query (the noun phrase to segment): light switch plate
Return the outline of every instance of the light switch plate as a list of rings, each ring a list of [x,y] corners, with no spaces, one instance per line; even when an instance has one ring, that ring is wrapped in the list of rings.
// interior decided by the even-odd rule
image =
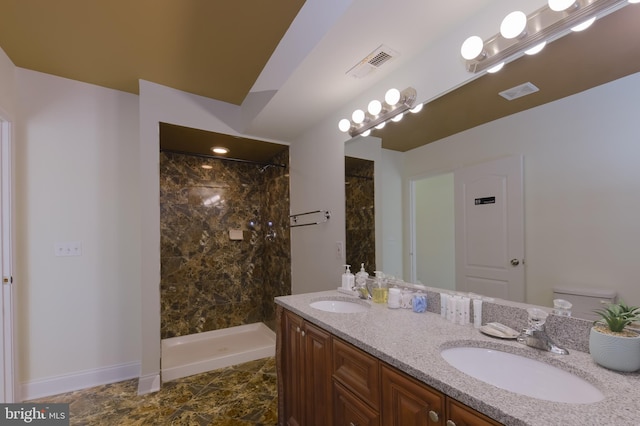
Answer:
[[[81,242],[77,241],[73,241],[71,242],[56,242],[54,245],[54,250],[55,256],[81,256],[82,250]]]

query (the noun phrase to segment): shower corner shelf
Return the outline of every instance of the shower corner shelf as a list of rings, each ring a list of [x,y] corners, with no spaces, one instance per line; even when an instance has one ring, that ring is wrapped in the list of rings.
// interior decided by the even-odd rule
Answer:
[[[289,216],[290,220],[290,228],[306,226],[315,225],[327,222],[330,219],[331,215],[330,211],[326,210],[318,210],[309,212],[294,214]],[[299,216],[306,216],[302,219],[307,219],[303,223],[299,223]]]

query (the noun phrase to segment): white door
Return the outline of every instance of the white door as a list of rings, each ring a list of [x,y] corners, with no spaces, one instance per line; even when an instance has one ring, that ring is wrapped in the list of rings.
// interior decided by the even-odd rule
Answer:
[[[0,306],[1,310],[0,321],[0,403],[8,403],[15,402],[14,373],[13,310],[12,246],[11,221],[11,124],[0,117],[0,174],[1,178],[0,193],[0,213],[1,217],[0,232],[1,236],[0,253],[0,265],[2,280],[0,295]]]
[[[460,291],[472,292],[492,297],[521,302],[525,302],[524,253],[523,167],[523,161],[521,156],[495,160],[455,171],[454,175],[456,275],[456,288]]]

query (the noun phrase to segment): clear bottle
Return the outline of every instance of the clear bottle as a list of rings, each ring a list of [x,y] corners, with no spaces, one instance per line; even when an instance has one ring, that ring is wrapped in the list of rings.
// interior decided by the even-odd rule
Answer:
[[[384,279],[384,275],[382,271],[374,271],[375,275],[375,279],[372,298],[374,303],[387,303],[388,299],[388,290],[387,285]]]

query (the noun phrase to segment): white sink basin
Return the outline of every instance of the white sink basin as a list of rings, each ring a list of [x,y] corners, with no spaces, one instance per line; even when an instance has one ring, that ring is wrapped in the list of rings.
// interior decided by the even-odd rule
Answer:
[[[313,308],[328,312],[343,313],[353,313],[364,312],[368,310],[369,306],[355,301],[335,300],[322,300],[310,303],[310,306]]]
[[[498,387],[515,393],[549,401],[586,404],[600,401],[605,397],[598,389],[585,380],[557,367],[529,358],[509,353],[491,349],[471,347],[459,347],[444,350],[440,353],[444,359],[455,368],[477,379]]]

